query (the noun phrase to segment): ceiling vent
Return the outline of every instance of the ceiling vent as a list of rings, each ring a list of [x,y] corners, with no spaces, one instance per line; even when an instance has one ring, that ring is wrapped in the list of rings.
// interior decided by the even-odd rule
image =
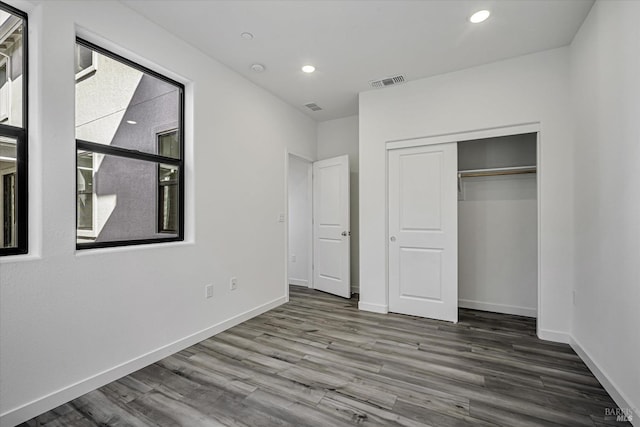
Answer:
[[[380,88],[389,86],[405,82],[405,77],[402,75],[395,75],[397,76],[393,76],[384,78],[378,80],[374,80],[369,82],[372,88]]]
[[[319,111],[323,109],[316,104],[317,103],[310,103],[303,105],[313,111]]]

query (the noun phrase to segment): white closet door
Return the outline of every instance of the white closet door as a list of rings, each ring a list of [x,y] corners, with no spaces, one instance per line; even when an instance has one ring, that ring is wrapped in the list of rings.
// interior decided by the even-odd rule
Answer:
[[[389,150],[388,200],[389,212],[389,311],[455,322],[458,318],[457,247],[457,142],[417,147]]]
[[[313,252],[314,264],[313,268],[314,288],[323,291],[347,298],[351,297],[350,280],[350,226],[349,162],[348,155],[318,161],[313,163],[313,217],[314,221]]]

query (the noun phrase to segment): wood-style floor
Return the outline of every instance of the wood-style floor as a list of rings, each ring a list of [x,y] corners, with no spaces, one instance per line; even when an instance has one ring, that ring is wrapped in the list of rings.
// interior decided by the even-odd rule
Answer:
[[[26,422],[22,426],[296,426],[435,426],[587,426],[624,425],[607,419],[604,409],[617,407],[570,346],[542,341],[535,337],[535,322],[529,318],[461,309],[459,324],[454,324],[395,314],[383,315],[358,311],[355,299],[348,300],[299,287],[291,287],[291,302],[284,305]]]

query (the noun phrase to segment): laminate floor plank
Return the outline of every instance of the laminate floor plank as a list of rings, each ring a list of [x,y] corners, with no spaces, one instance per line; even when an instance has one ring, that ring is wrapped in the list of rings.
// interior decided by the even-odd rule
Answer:
[[[543,401],[536,403],[519,398],[509,393],[501,393],[492,391],[485,386],[479,386],[452,380],[447,380],[441,377],[435,376],[427,378],[414,371],[408,371],[391,366],[388,370],[386,366],[381,373],[409,382],[419,383],[425,382],[432,387],[465,397],[472,401],[483,404],[506,408],[513,413],[537,417],[543,419],[558,420],[560,424],[571,425],[592,425],[584,414],[577,413],[567,414],[566,410],[558,410],[544,405]]]
[[[610,407],[606,403],[595,400],[578,397],[568,396],[564,393],[557,392],[520,383],[514,383],[503,378],[492,377],[484,378],[487,389],[500,394],[508,394],[521,400],[530,401],[535,404],[540,404],[547,405],[558,410],[566,410],[572,413],[577,413],[585,415],[591,415],[593,411],[599,409],[599,413],[604,414],[607,407]]]
[[[357,298],[345,299],[300,287],[291,287],[289,302],[78,398],[26,422],[21,427],[173,426],[196,427],[230,426],[239,427],[274,426],[290,427],[313,426],[400,426],[404,427],[497,426],[624,426],[607,416],[617,406],[569,345],[542,341],[536,337],[535,318],[461,309],[458,324],[390,313],[386,315],[358,311]]]
[[[34,427],[40,426],[55,427],[63,427],[69,425],[73,425],[79,427],[96,427],[96,424],[90,419],[85,417],[83,413],[77,410],[74,406],[76,403],[72,403],[64,404],[50,411],[30,420],[23,424],[23,426]]]
[[[321,407],[341,405],[363,415],[355,419],[353,424],[360,424],[360,420],[379,419],[372,425],[385,426],[420,427],[428,426],[437,427],[413,420],[403,414],[399,414],[395,412],[381,408],[375,405],[345,396],[336,392],[330,392],[320,403]]]
[[[562,427],[567,424],[560,424],[542,420],[537,418],[509,411],[506,411],[502,408],[474,402],[472,402],[470,409],[470,413],[475,417],[479,418],[498,425],[502,425],[516,427],[539,427],[543,426],[550,427]]]

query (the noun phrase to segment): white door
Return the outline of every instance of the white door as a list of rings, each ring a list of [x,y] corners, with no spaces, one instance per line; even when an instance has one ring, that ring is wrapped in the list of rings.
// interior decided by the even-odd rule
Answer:
[[[313,266],[314,288],[323,291],[347,298],[351,296],[350,287],[350,245],[349,194],[349,164],[348,155],[318,161],[313,163],[313,218],[314,224],[313,243]]]
[[[389,218],[388,252],[389,272],[389,311],[455,322],[458,318],[457,275],[457,142],[434,145],[388,150],[389,169],[388,194]]]

